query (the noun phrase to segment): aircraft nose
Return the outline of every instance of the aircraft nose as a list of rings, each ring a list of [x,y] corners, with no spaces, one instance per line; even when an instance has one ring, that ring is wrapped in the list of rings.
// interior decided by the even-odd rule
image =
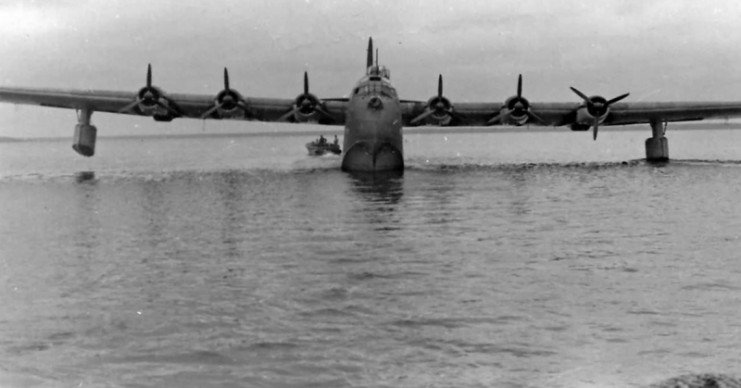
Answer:
[[[370,108],[378,110],[378,109],[382,109],[383,105],[383,104],[381,100],[378,96],[373,96],[369,101],[368,105]]]

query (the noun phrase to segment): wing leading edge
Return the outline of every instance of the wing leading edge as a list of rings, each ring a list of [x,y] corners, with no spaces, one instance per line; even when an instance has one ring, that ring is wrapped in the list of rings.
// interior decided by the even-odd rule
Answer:
[[[228,70],[224,68],[224,89],[214,95],[186,94],[169,94],[152,84],[152,73],[150,65],[147,70],[146,83],[138,92],[54,89],[44,88],[0,88],[0,101],[14,103],[80,110],[75,138],[75,146],[87,138],[91,151],[82,155],[90,156],[94,152],[95,128],[89,122],[93,111],[148,116],[158,121],[170,121],[177,118],[210,119],[229,119],[276,122],[313,123],[328,125],[345,125],[348,98],[320,99],[309,91],[308,73],[304,73],[303,92],[293,99],[243,97],[239,92],[230,87]],[[654,129],[660,123],[741,117],[741,102],[620,102],[629,95],[624,94],[609,100],[599,96],[589,97],[572,87],[573,91],[581,98],[582,102],[532,103],[523,95],[522,76],[518,78],[517,93],[502,102],[469,102],[453,103],[443,95],[443,75],[439,75],[437,94],[426,101],[400,100],[403,126],[479,126],[502,125],[569,126],[571,130],[582,131],[593,129],[595,140],[599,126],[622,125],[650,123]]]
[[[308,122],[331,125],[344,125],[348,98],[319,99],[308,91],[308,75],[304,74],[304,91],[294,99],[244,97],[229,86],[228,73],[225,68],[225,88],[215,95],[166,93],[151,85],[151,69],[148,73],[147,85],[138,92],[36,88],[16,88],[0,87],[0,101],[13,103],[99,112],[152,116],[157,120],[167,121],[177,118],[208,119],[235,119],[274,122]],[[647,123],[657,120],[666,122],[741,117],[741,102],[617,102],[609,105],[601,112],[591,112],[586,102],[537,102],[531,103],[522,96],[521,78],[518,84],[518,93],[501,103],[491,102],[467,102],[453,103],[442,95],[442,75],[439,79],[438,94],[426,101],[401,100],[404,126],[438,125],[443,126],[533,125],[538,126],[570,126],[576,130],[589,129],[597,118],[600,125],[623,125]],[[590,99],[601,99],[593,95]]]
[[[0,87],[0,101],[13,103],[99,112],[150,116],[159,121],[170,121],[177,118],[212,119],[231,119],[265,121],[304,122],[332,125],[343,125],[347,99],[337,98],[323,100],[310,93],[308,89],[308,74],[304,73],[304,92],[294,99],[259,98],[245,97],[229,86],[228,70],[224,69],[224,89],[215,95],[211,95],[167,93],[152,84],[151,65],[147,71],[146,85],[137,92],[129,92],[102,90],[84,90],[37,88],[16,88]]]
[[[402,101],[405,125],[466,126],[482,126],[497,125],[570,126],[571,130],[580,131],[594,129],[595,140],[598,126],[625,125],[660,122],[691,121],[709,119],[721,119],[741,117],[741,102],[620,102],[630,95],[627,93],[608,100],[600,96],[587,96],[574,88],[570,88],[583,100],[581,102],[567,103],[562,102],[554,103],[547,102],[531,103],[522,94],[522,76],[518,78],[517,93],[501,103],[481,102],[467,102],[453,103],[443,95],[442,76],[439,76],[438,93],[427,101]]]

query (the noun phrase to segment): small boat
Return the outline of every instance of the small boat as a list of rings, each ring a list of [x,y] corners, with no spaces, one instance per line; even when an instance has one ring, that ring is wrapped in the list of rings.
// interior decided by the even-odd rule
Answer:
[[[333,143],[328,142],[322,135],[320,138],[312,142],[306,144],[306,147],[309,153],[309,155],[318,156],[328,153],[337,154],[335,155],[341,154],[341,150],[339,145],[337,142]]]

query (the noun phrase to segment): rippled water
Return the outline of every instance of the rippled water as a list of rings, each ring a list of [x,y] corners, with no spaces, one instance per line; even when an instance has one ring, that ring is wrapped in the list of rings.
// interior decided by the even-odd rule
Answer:
[[[100,139],[97,157],[86,159],[73,155],[67,140],[0,144],[0,386],[233,387],[508,387],[637,386],[687,372],[734,372],[741,363],[741,217],[741,135],[731,131],[683,131],[668,135],[674,162],[657,166],[642,162],[644,132],[606,132],[597,144],[585,133],[412,134],[406,137],[407,170],[402,174],[357,175],[339,172],[339,157],[307,157],[302,145],[312,137],[219,136],[182,139]]]

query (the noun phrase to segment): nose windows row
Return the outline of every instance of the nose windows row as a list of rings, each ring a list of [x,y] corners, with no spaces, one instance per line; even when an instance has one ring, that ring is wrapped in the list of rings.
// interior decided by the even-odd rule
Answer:
[[[394,89],[386,86],[381,86],[381,84],[369,84],[357,87],[356,87],[353,92],[354,95],[361,95],[378,94],[385,95],[389,97],[396,97],[396,93]]]

